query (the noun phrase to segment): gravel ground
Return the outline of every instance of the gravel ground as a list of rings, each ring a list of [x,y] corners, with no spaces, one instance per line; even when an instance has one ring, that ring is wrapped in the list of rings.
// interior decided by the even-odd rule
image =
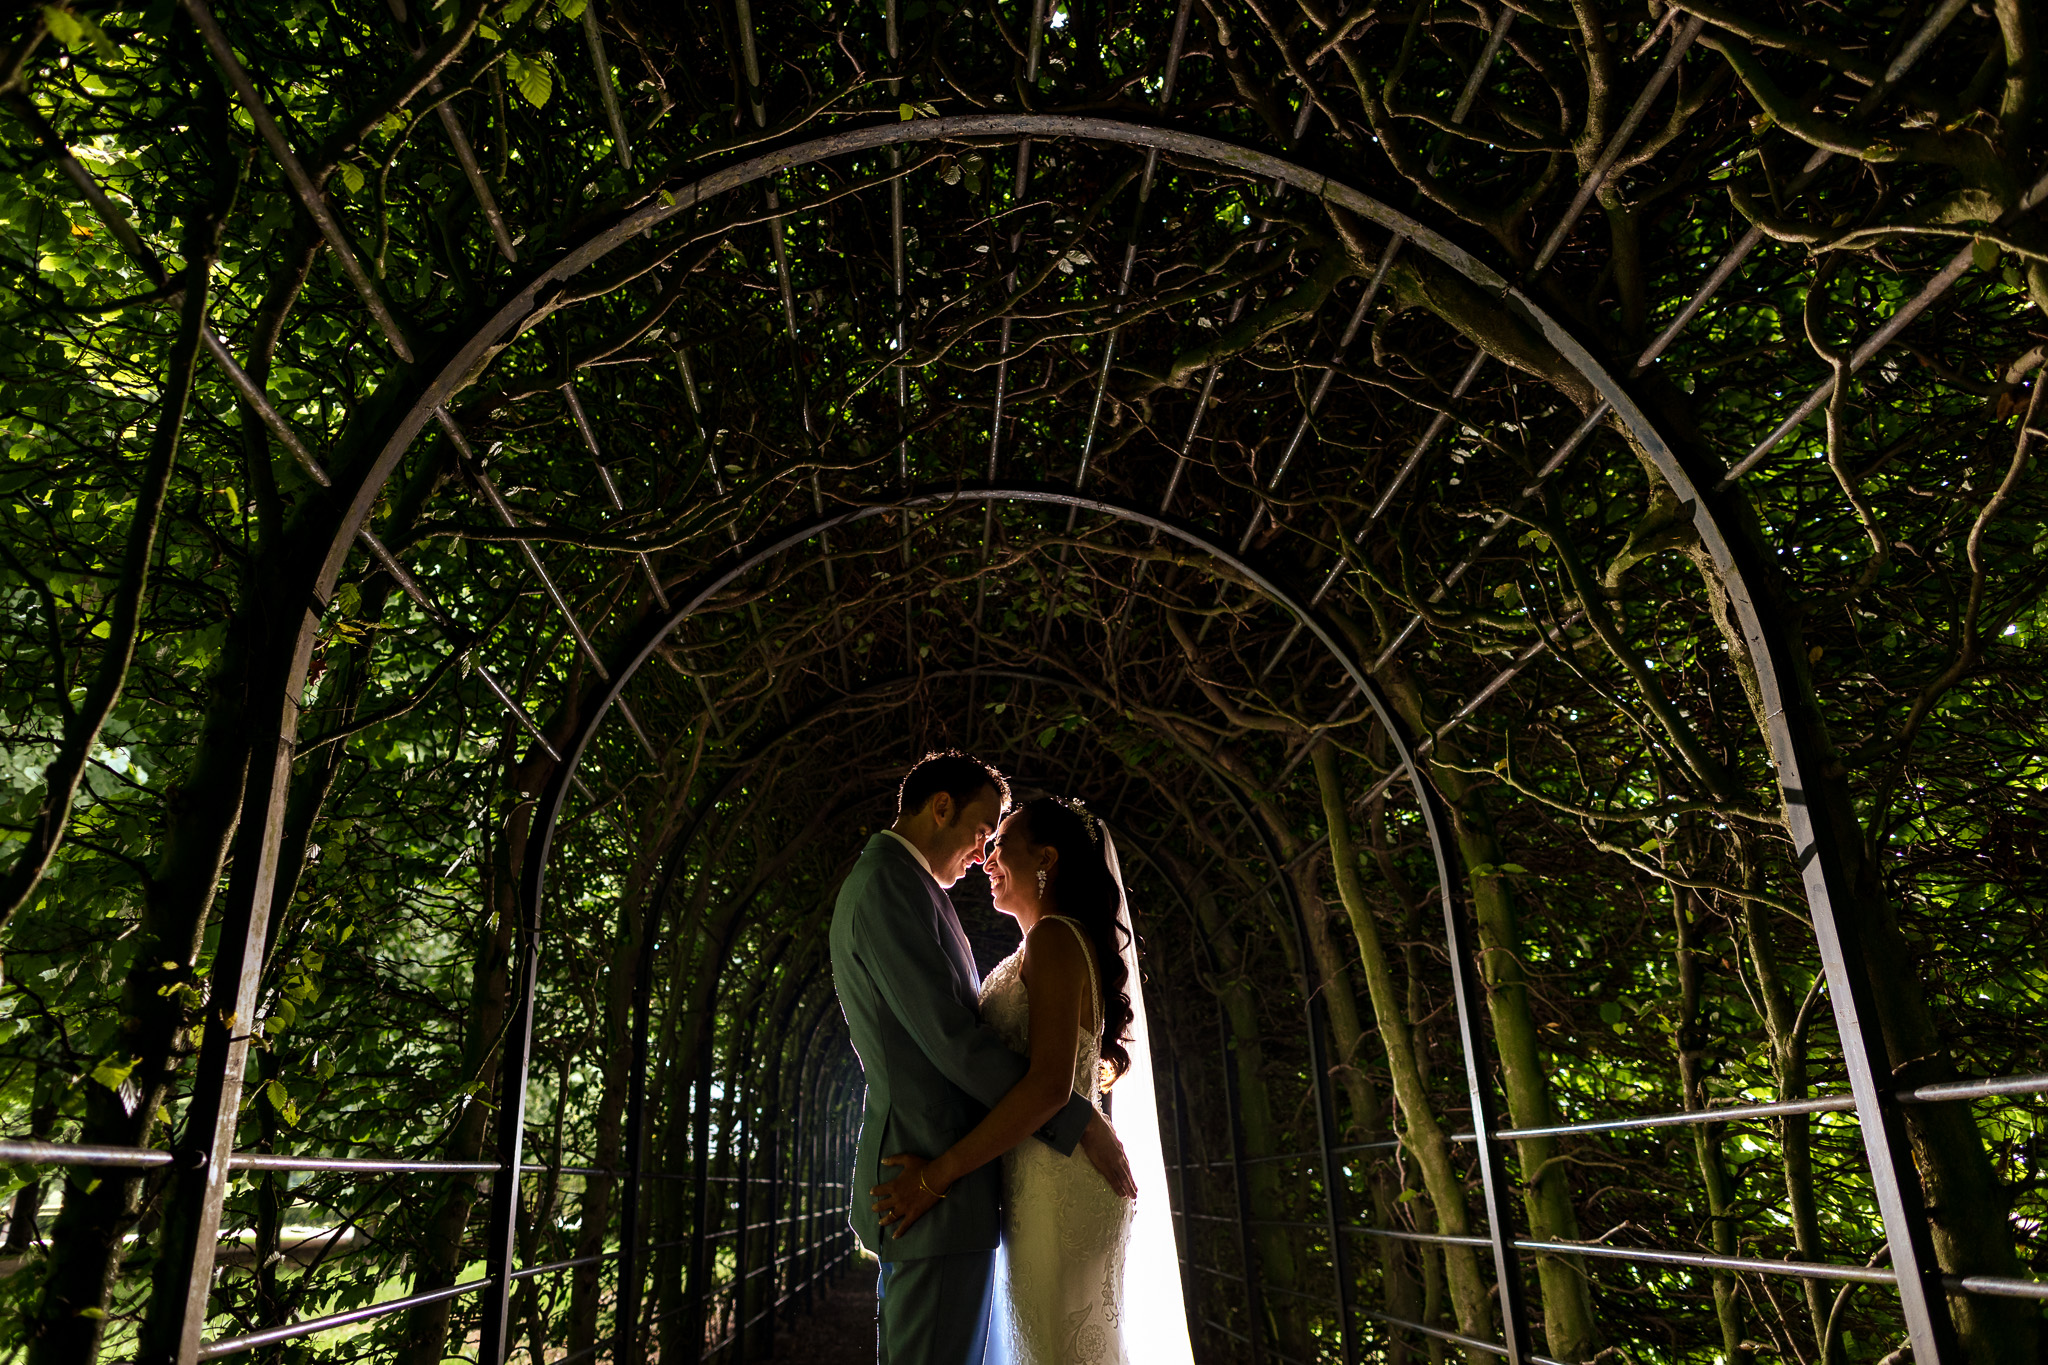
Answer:
[[[805,1361],[812,1365],[872,1365],[876,1358],[876,1267],[871,1263],[858,1258],[818,1300],[811,1315],[777,1335],[774,1353],[776,1359]]]

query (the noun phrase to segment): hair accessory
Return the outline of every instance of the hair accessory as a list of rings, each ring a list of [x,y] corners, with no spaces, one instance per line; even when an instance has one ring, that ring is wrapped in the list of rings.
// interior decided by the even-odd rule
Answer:
[[[1053,798],[1081,819],[1087,834],[1092,843],[1099,847],[1102,842],[1100,819],[1079,800],[1062,797]]]
[[[1036,878],[1039,895],[1043,897],[1046,890],[1048,879],[1048,873],[1046,869],[1042,868],[1037,871]]]

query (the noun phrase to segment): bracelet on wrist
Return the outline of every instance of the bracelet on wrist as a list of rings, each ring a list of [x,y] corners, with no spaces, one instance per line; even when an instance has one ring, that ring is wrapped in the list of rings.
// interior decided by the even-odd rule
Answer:
[[[918,1178],[920,1187],[928,1194],[943,1201],[947,1196],[945,1193],[933,1190],[926,1182],[924,1174],[921,1170]]]

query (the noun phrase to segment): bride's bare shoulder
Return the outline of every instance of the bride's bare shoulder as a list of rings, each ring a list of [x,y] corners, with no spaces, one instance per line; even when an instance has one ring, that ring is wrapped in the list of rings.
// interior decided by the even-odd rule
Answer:
[[[1081,942],[1072,925],[1049,916],[1038,921],[1025,935],[1024,965],[1035,973],[1041,971],[1084,973],[1086,964]]]

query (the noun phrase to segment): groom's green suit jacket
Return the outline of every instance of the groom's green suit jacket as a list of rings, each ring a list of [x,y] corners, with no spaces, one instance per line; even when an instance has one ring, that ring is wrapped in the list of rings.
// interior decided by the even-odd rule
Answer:
[[[899,1168],[882,1168],[881,1157],[910,1152],[934,1159],[972,1129],[1029,1068],[1026,1058],[1006,1047],[978,1017],[979,977],[967,939],[948,898],[907,847],[887,832],[872,836],[838,894],[830,936],[835,985],[868,1086],[852,1181],[850,1223],[864,1245],[882,1260],[895,1261],[995,1249],[1000,1229],[1000,1163],[989,1163],[956,1183],[946,1197],[900,1239],[886,1234],[871,1207],[870,1188],[893,1178]],[[1071,1153],[1095,1112],[1079,1094],[1037,1136],[1063,1154]]]

